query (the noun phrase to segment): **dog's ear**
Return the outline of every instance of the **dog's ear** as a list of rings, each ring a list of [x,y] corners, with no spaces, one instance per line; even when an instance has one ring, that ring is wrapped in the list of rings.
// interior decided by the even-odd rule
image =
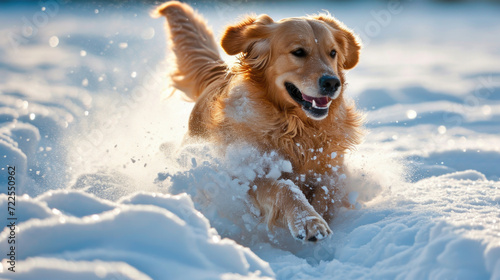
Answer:
[[[323,21],[329,25],[337,31],[334,36],[339,45],[343,48],[343,60],[341,63],[342,68],[347,70],[355,67],[359,60],[361,44],[357,38],[351,30],[346,27],[343,23],[337,20],[328,14],[321,14],[314,17],[314,19]]]
[[[249,52],[249,48],[254,45],[257,41],[265,39],[271,34],[271,26],[274,22],[272,18],[265,14],[258,16],[248,16],[243,20],[240,23],[227,27],[222,37],[221,44],[226,53],[230,55],[235,55],[241,53],[245,53]]]

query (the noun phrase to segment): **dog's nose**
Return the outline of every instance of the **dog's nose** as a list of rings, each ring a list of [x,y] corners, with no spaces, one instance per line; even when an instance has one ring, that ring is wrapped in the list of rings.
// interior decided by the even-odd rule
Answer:
[[[320,90],[322,95],[329,96],[334,94],[341,85],[340,81],[337,77],[328,75],[323,75],[319,80]]]

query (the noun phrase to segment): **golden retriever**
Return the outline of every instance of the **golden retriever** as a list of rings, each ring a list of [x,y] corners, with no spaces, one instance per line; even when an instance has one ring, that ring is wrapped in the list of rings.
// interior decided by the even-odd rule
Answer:
[[[238,55],[238,63],[230,68],[221,58],[212,33],[201,16],[186,4],[173,1],[159,6],[156,11],[157,16],[165,16],[170,47],[175,57],[175,68],[170,77],[174,87],[184,92],[192,100],[196,102],[189,120],[188,136],[202,139],[223,145],[242,142],[253,145],[263,152],[274,151],[292,164],[293,172],[282,176],[279,180],[270,178],[258,178],[253,182],[257,187],[249,190],[249,195],[264,217],[270,229],[274,226],[288,227],[293,237],[299,240],[316,241],[323,239],[332,234],[327,222],[332,218],[334,206],[343,203],[333,195],[342,187],[344,153],[362,140],[362,116],[351,103],[344,100],[343,93],[346,85],[344,71],[352,68],[358,63],[360,45],[353,33],[340,22],[328,14],[286,19],[275,21],[267,15],[248,16],[239,23],[227,27],[222,37],[221,46],[228,55]]]

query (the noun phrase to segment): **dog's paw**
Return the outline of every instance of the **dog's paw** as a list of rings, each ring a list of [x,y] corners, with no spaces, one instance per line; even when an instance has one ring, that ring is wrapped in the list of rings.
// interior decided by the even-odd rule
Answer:
[[[328,237],[332,232],[328,225],[322,217],[315,213],[311,213],[303,212],[298,215],[294,215],[295,217],[291,220],[288,221],[289,230],[294,238],[301,241],[307,241],[314,242],[322,240]]]

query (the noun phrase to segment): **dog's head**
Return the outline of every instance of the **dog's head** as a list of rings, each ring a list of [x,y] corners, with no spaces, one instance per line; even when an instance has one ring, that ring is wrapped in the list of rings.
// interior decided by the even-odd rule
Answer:
[[[221,42],[223,49],[230,55],[240,54],[241,66],[256,83],[264,83],[270,93],[268,97],[274,104],[283,109],[294,107],[301,107],[308,117],[317,120],[322,120],[327,116],[332,103],[340,99],[343,91],[344,81],[343,70],[351,69],[358,63],[360,45],[353,33],[341,23],[329,15],[321,15],[298,18],[290,18],[275,22],[268,15],[250,16],[241,22],[226,29]]]

